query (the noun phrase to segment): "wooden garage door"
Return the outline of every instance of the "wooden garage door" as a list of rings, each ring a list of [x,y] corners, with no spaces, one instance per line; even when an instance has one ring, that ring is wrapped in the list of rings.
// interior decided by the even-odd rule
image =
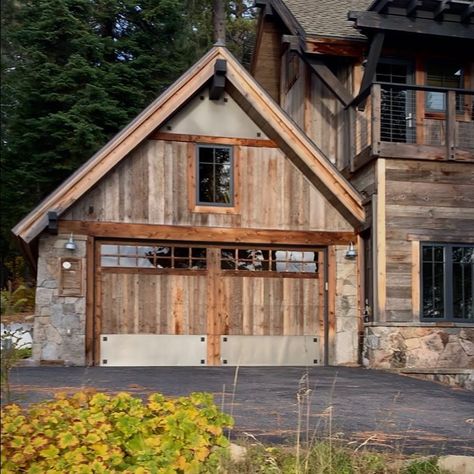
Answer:
[[[96,274],[96,329],[98,361],[101,365],[207,365],[236,364],[243,358],[248,363],[284,364],[286,360],[299,362],[288,351],[300,353],[299,346],[311,344],[310,356],[305,359],[313,363],[321,363],[318,353],[323,317],[323,252],[313,249],[294,249],[189,246],[158,243],[120,243],[104,242],[99,244]],[[257,342],[263,355],[248,356],[246,348]],[[158,337],[137,338],[145,335]],[[121,352],[117,360],[118,347]]]

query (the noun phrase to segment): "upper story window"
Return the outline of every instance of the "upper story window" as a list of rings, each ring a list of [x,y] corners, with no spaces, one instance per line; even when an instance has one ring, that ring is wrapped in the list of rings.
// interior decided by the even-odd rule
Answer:
[[[435,62],[430,62],[426,63],[426,85],[431,86],[447,88],[463,88],[464,76],[463,68],[460,64],[439,61]],[[433,112],[446,112],[446,96],[445,92],[428,91],[426,93],[426,110]],[[462,113],[462,107],[458,98],[456,105],[456,109]]]
[[[429,321],[446,320],[461,322],[474,322],[473,302],[474,284],[474,245],[450,244],[422,244],[422,318]]]
[[[232,147],[218,146],[198,145],[197,150],[196,199],[198,205],[205,206],[212,206],[231,207],[234,205],[233,190],[234,186],[233,179],[233,164]]]

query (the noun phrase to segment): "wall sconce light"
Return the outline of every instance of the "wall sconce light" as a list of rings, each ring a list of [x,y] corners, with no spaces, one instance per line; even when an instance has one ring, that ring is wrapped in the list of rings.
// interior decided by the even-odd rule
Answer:
[[[71,233],[69,240],[67,241],[64,248],[72,252],[76,250],[77,246],[73,238],[73,234]]]
[[[356,250],[354,247],[353,241],[352,243],[351,241],[345,255],[345,258],[349,260],[353,260],[356,258],[357,254]]]

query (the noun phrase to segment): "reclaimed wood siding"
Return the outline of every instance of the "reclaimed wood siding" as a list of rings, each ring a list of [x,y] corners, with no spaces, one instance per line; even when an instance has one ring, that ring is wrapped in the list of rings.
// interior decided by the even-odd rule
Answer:
[[[412,254],[412,242],[407,239],[409,233],[412,239],[419,233],[421,241],[425,235],[436,241],[451,240],[465,241],[466,236],[474,236],[474,168],[472,164],[386,160],[386,276],[387,286],[386,315],[388,321],[415,321],[416,308],[412,308],[412,289],[419,287],[419,281],[412,281],[419,276],[412,275]]]
[[[298,70],[297,75],[297,79],[291,84],[288,83],[287,68],[288,55],[295,55],[296,53],[289,51],[284,54],[282,61],[282,83],[281,106],[296,123],[301,129],[305,129],[305,105],[306,83],[306,66],[301,59],[297,58],[296,57]]]
[[[211,226],[233,228],[258,228],[288,230],[306,230],[351,231],[352,227],[344,219],[306,179],[283,154],[279,149],[241,146],[237,151],[240,189],[240,212],[236,214],[212,213],[194,212],[189,208],[188,197],[189,188],[188,177],[187,143],[155,140],[150,140],[140,146],[125,159],[66,213],[63,219],[168,225]]]
[[[224,323],[223,334],[238,335],[319,335],[320,304],[319,287],[319,279],[311,278],[279,278],[249,277],[227,277],[223,274],[218,283],[219,287],[219,308],[220,318]]]
[[[277,25],[267,15],[262,19],[261,36],[258,40],[257,52],[252,65],[252,75],[277,103],[280,97],[281,38],[281,34]]]
[[[186,334],[206,334],[207,300],[207,276],[163,275],[155,275],[136,273],[122,273],[102,272],[101,279],[102,334],[173,334],[177,335]]]

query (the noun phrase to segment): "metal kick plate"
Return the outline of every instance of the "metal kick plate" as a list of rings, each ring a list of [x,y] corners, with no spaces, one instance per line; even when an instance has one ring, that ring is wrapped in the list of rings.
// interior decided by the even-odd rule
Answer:
[[[105,367],[118,366],[204,366],[207,362],[207,337],[203,335],[157,335],[147,334],[143,335],[127,334],[101,334],[100,339],[100,365]]]
[[[237,366],[299,366],[320,365],[319,337],[313,336],[221,336],[221,351],[222,365]]]

